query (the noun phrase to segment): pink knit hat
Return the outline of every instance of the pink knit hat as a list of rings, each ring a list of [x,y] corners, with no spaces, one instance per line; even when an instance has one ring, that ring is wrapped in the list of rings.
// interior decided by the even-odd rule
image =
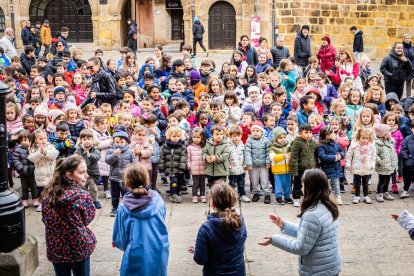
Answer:
[[[265,131],[263,127],[263,125],[260,121],[256,121],[252,124],[251,129],[252,130],[255,128],[260,129],[258,130],[262,131],[263,134]]]
[[[36,108],[34,112],[34,116],[41,115],[46,116],[44,117],[48,117],[48,109],[46,105],[42,104],[37,107]]]
[[[375,124],[374,126],[375,132],[377,137],[382,138],[386,136],[390,131],[390,126],[389,126],[385,124]]]
[[[56,118],[62,115],[64,115],[63,111],[58,109],[54,109],[49,111],[49,116],[50,122],[54,122]]]

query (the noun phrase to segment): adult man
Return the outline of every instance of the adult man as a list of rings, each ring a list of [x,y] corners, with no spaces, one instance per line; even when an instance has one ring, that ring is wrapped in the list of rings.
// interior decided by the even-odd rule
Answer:
[[[193,24],[193,56],[196,56],[196,46],[198,42],[200,46],[203,49],[206,54],[206,57],[208,57],[208,52],[203,44],[203,37],[204,31],[205,33],[204,27],[201,23],[198,17],[194,17]]]
[[[137,33],[138,31],[136,22],[130,18],[127,20],[129,26],[128,33],[128,39],[127,46],[131,49],[132,49],[134,53],[136,53],[137,47]]]
[[[7,57],[10,61],[12,57],[17,56],[17,52],[13,44],[15,37],[14,30],[11,28],[6,28],[4,32],[4,36],[0,39],[0,47],[2,47],[4,51],[4,53]]]
[[[21,34],[21,38],[24,46],[31,45],[30,38],[31,31],[30,29],[31,25],[30,21],[27,21],[25,27],[22,29]]]
[[[69,47],[67,42],[67,38],[69,33],[69,28],[65,27],[62,27],[61,31],[61,35],[59,36],[58,41],[61,41],[62,42],[64,46],[64,50],[67,51],[69,51]]]
[[[308,60],[311,55],[311,43],[309,35],[309,29],[310,29],[308,25],[303,25],[301,29],[298,33],[295,40],[294,47],[294,55],[296,62],[296,64],[300,66],[304,69],[308,64]]]
[[[282,36],[277,36],[276,41],[276,46],[272,48],[271,49],[270,51],[272,55],[273,62],[273,66],[275,69],[278,68],[281,60],[290,57],[289,49],[283,45],[284,43],[284,37]]]
[[[52,42],[52,38],[51,31],[49,24],[49,22],[47,19],[43,21],[45,22],[44,23],[41,28],[41,37],[42,43],[45,49],[44,50],[43,56],[46,56],[50,51],[50,46]]]
[[[41,24],[40,22],[36,22],[35,29],[34,31],[35,35],[38,39],[39,40],[35,47],[36,49],[35,54],[37,59],[38,57],[39,59],[39,55],[41,50],[41,34],[40,32]]]
[[[36,64],[35,53],[35,48],[31,45],[25,46],[24,53],[21,54],[20,59],[22,65],[25,70],[27,76],[30,76],[31,67]]]
[[[360,58],[361,53],[365,52],[364,51],[363,38],[363,32],[359,30],[358,30],[356,26],[352,26],[350,29],[351,33],[354,34],[353,49],[353,51],[357,60],[361,59]]]

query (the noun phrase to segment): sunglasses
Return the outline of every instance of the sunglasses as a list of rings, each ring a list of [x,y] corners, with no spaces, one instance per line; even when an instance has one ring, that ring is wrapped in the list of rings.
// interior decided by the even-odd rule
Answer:
[[[89,70],[90,70],[94,67],[92,66],[87,66],[86,68]]]

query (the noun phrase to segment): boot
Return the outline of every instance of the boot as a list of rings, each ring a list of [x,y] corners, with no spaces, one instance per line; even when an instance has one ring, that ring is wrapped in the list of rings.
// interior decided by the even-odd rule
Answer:
[[[271,199],[270,195],[265,195],[264,200],[264,204],[270,204],[271,203]]]

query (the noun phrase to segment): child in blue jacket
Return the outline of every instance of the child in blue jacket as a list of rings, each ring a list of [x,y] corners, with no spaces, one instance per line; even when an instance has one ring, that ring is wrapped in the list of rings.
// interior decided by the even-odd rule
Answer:
[[[167,228],[165,221],[166,211],[163,199],[156,191],[148,189],[147,185],[150,181],[147,170],[142,165],[135,163],[128,166],[125,172],[125,185],[131,190],[123,196],[123,202],[119,205],[113,228],[113,246],[124,251],[120,272],[120,276],[135,275],[149,275],[166,276],[167,274],[169,251],[169,242]]]

